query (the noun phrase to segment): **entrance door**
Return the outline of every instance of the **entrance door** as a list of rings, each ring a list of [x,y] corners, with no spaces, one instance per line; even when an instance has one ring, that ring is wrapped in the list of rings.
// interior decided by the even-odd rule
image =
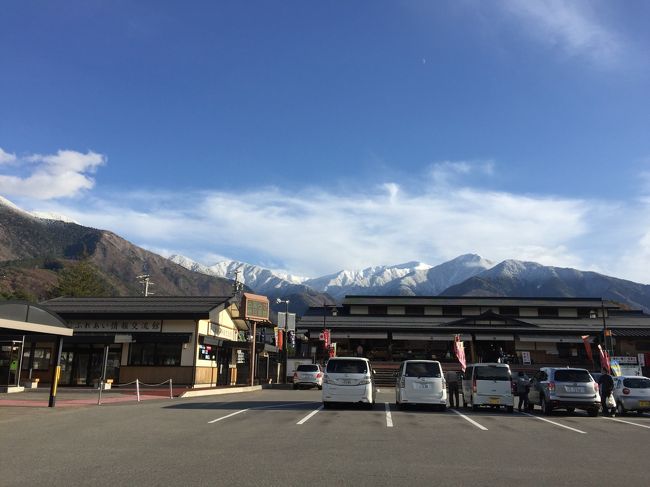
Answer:
[[[61,375],[59,383],[62,385],[72,385],[74,355],[74,351],[63,351],[61,357]]]

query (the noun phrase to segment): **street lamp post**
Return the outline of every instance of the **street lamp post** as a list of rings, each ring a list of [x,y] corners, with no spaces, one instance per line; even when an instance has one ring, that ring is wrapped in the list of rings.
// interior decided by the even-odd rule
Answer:
[[[601,311],[603,326],[603,335],[606,352],[611,355],[614,352],[611,349],[611,330],[607,329],[606,316],[605,314],[606,312],[604,305],[604,301],[601,297]]]
[[[283,349],[281,352],[281,365],[284,369],[282,383],[286,383],[287,372],[288,350],[288,334],[289,312],[289,306],[290,300],[284,300],[277,297],[276,302],[278,304],[284,303],[286,305],[285,320],[285,325],[284,330],[285,334],[283,342]]]

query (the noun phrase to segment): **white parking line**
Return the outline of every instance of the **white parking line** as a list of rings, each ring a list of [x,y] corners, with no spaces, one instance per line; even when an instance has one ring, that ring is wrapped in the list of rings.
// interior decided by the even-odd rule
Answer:
[[[255,410],[266,409],[279,408],[289,406],[299,405],[312,404],[317,403],[316,401],[313,401],[309,402],[299,402],[287,403],[275,405],[263,406],[252,408],[250,409],[257,409]]]
[[[638,426],[644,428],[650,429],[650,426],[636,423],[615,418],[608,417],[604,417],[604,419],[608,419],[614,421],[631,425]]]
[[[390,409],[389,404],[388,402],[385,402],[386,418],[387,427],[393,427],[393,424],[392,417]]]
[[[323,408],[322,404],[320,407],[310,413],[298,422],[295,424],[300,425],[301,425],[308,421],[308,420],[316,414]]]
[[[249,410],[247,409],[249,408],[241,410],[240,410],[222,417],[218,418],[208,422],[208,424],[211,424],[228,418],[244,412]]]
[[[487,431],[488,429],[472,419],[456,410],[457,409],[449,409],[453,412],[469,422],[480,429],[484,431]]]
[[[523,414],[537,419],[546,422],[550,423],[563,428],[582,434],[587,434],[587,433],[581,430],[556,422],[531,414],[523,412],[520,414]]]

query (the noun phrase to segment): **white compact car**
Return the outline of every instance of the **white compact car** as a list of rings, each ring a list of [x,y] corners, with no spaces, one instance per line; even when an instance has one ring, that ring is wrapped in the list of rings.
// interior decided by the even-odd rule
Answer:
[[[505,407],[508,413],[512,413],[514,409],[514,399],[512,391],[512,380],[510,368],[507,364],[495,363],[478,363],[467,366],[462,383],[463,402],[465,407],[471,405],[474,410],[484,405],[495,407]]]
[[[324,408],[329,408],[335,403],[356,403],[364,405],[369,409],[373,408],[376,396],[376,392],[372,369],[368,359],[356,357],[335,357],[328,361],[323,379],[322,398]]]
[[[617,411],[619,415],[624,415],[630,411],[635,411],[639,414],[650,411],[650,378],[639,376],[623,376],[615,378],[615,387],[613,393],[617,403]]]
[[[435,405],[441,410],[445,411],[447,402],[447,394],[445,381],[442,374],[442,369],[440,363],[436,361],[422,360],[407,360],[402,363],[397,374],[396,391],[396,403],[399,408],[411,404],[422,404]]]
[[[297,389],[300,387],[317,387],[318,389],[322,389],[323,377],[323,373],[319,364],[299,364],[293,376],[293,388]]]

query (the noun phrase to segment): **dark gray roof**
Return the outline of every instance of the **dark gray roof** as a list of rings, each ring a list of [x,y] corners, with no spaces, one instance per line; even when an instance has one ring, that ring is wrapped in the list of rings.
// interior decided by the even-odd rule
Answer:
[[[346,295],[343,301],[343,305],[392,305],[396,306],[405,305],[454,306],[509,306],[532,307],[582,307],[599,308],[602,302],[606,308],[619,308],[618,305],[607,300],[603,301],[599,298],[574,298],[552,297],[479,297],[461,296],[457,297],[443,296],[383,296],[361,295]]]
[[[210,311],[217,307],[228,305],[233,298],[229,296],[154,296],[140,297],[78,298],[60,297],[41,303],[48,309],[68,318],[87,316],[139,316],[182,317],[195,318],[208,315]]]

